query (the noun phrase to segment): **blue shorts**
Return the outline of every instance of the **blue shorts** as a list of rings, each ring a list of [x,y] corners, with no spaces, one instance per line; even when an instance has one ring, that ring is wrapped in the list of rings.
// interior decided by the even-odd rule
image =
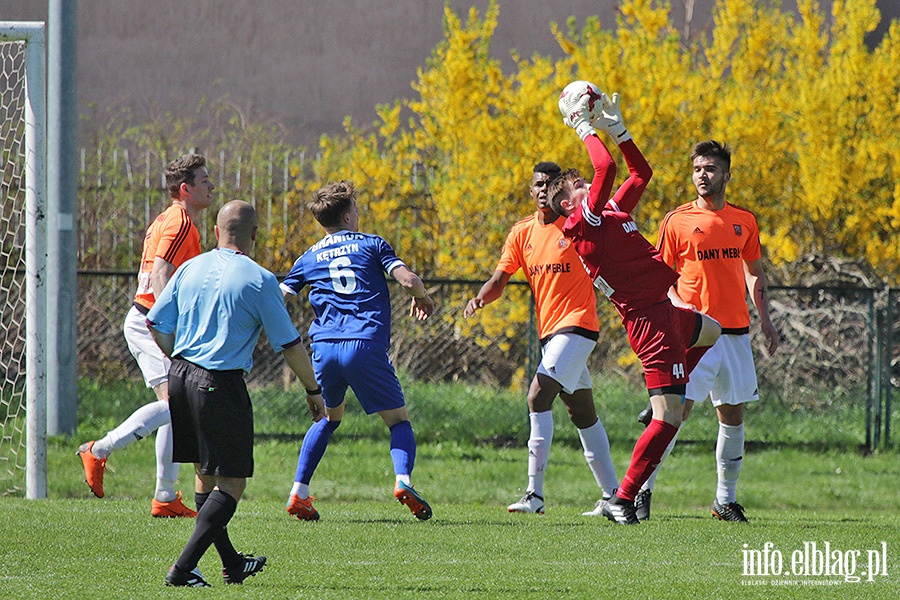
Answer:
[[[312,343],[312,363],[323,392],[324,404],[329,408],[335,408],[343,404],[348,386],[352,389],[367,415],[405,406],[405,399],[394,369],[385,348],[368,340],[349,340],[347,341],[322,341]]]

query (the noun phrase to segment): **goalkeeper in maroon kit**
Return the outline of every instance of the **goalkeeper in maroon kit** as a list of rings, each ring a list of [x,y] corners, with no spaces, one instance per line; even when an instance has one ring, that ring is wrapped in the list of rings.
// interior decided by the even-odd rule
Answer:
[[[653,172],[624,126],[618,104],[618,95],[593,97],[586,94],[582,96],[567,95],[559,102],[566,124],[575,129],[587,148],[594,170],[594,178],[589,186],[577,170],[566,171],[554,180],[548,192],[552,209],[567,218],[563,231],[573,244],[595,286],[609,298],[622,318],[632,348],[641,360],[653,410],[653,420],[636,443],[630,465],[617,491],[603,508],[603,515],[619,524],[638,524],[633,502],[642,484],[652,473],[681,422],[688,374],[704,351],[720,336],[721,328],[714,319],[693,310],[674,307],[668,297],[668,290],[679,276],[662,259],[656,248],[640,234],[631,215]],[[629,176],[610,199],[616,172],[615,162],[595,131],[595,126],[607,131],[622,151],[629,170]],[[602,115],[590,123],[588,103],[602,102]]]

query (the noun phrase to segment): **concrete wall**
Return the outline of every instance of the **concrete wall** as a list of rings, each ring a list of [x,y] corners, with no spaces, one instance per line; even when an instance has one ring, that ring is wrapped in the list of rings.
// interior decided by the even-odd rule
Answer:
[[[323,133],[338,132],[344,116],[350,114],[360,124],[375,120],[374,105],[413,95],[409,85],[442,37],[442,0],[258,0],[251,2],[232,0],[78,0],[79,26],[79,113],[84,114],[109,107],[128,106],[139,116],[193,110],[202,96],[212,100],[226,95],[254,119],[273,118],[285,125],[292,142],[310,145]],[[543,0],[500,0],[500,22],[493,38],[492,54],[509,66],[511,48],[528,57],[536,52],[550,56],[562,55],[548,28],[551,21],[564,22],[569,15],[576,15],[581,25],[587,15],[599,15],[603,26],[615,26],[615,0],[569,0],[560,3]],[[46,0],[0,0],[0,20],[46,20]],[[710,29],[712,0],[695,0],[691,33]],[[453,0],[449,3],[458,14],[474,5],[483,12],[488,0]],[[880,0],[883,14],[900,17],[900,1]],[[681,27],[684,23],[684,0],[672,0],[674,21]],[[796,5],[790,0],[784,0],[787,8]]]

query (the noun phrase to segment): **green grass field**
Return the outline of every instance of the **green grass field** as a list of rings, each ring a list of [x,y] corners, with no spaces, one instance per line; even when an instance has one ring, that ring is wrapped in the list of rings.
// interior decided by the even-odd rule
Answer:
[[[339,429],[311,485],[322,520],[316,523],[297,522],[283,508],[293,477],[299,442],[261,439],[256,448],[256,472],[228,530],[237,548],[270,557],[265,571],[240,586],[223,586],[217,554],[211,548],[199,566],[215,588],[203,590],[165,589],[162,578],[193,530],[192,520],[154,520],[148,515],[154,476],[153,442],[147,439],[111,455],[103,500],[91,497],[74,452],[78,442],[104,433],[106,424],[86,418],[75,439],[52,439],[49,451],[49,500],[39,502],[7,497],[0,501],[0,598],[154,598],[158,597],[335,598],[900,598],[900,512],[897,508],[900,462],[894,450],[864,457],[845,447],[811,449],[805,444],[761,444],[748,450],[738,492],[751,524],[720,523],[708,513],[715,487],[712,439],[679,445],[658,479],[652,520],[635,527],[617,526],[604,519],[582,517],[580,513],[593,507],[598,492],[579,450],[571,441],[572,425],[560,414],[545,487],[548,511],[544,516],[508,514],[504,507],[519,496],[526,482],[526,450],[521,446],[428,441],[420,446],[413,481],[434,508],[434,519],[419,523],[391,495],[393,479],[386,432],[359,435],[356,426]],[[791,559],[813,541],[820,552],[829,543],[832,575],[791,575]],[[770,564],[781,555],[783,575],[745,575],[745,558],[752,549],[760,557],[768,542]],[[626,468],[632,443],[613,438],[614,461],[621,475]],[[188,504],[192,505],[190,471],[184,467],[179,482]],[[714,431],[710,414],[698,413],[697,432]],[[417,409],[423,432],[439,428]],[[625,432],[631,427],[623,416],[610,430]],[[127,404],[109,408],[115,419],[130,410]],[[887,574],[870,575],[869,561]],[[812,427],[798,418],[792,429]],[[366,420],[357,413],[345,420]]]

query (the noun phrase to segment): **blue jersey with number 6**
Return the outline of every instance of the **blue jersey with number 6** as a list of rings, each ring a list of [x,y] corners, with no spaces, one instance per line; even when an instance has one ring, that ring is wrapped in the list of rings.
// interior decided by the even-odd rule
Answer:
[[[281,284],[282,290],[296,295],[305,285],[310,285],[309,300],[316,317],[309,330],[311,341],[360,339],[376,341],[386,348],[390,345],[391,306],[386,274],[405,263],[397,257],[389,243],[380,236],[344,230],[327,235],[297,259],[288,275]]]

